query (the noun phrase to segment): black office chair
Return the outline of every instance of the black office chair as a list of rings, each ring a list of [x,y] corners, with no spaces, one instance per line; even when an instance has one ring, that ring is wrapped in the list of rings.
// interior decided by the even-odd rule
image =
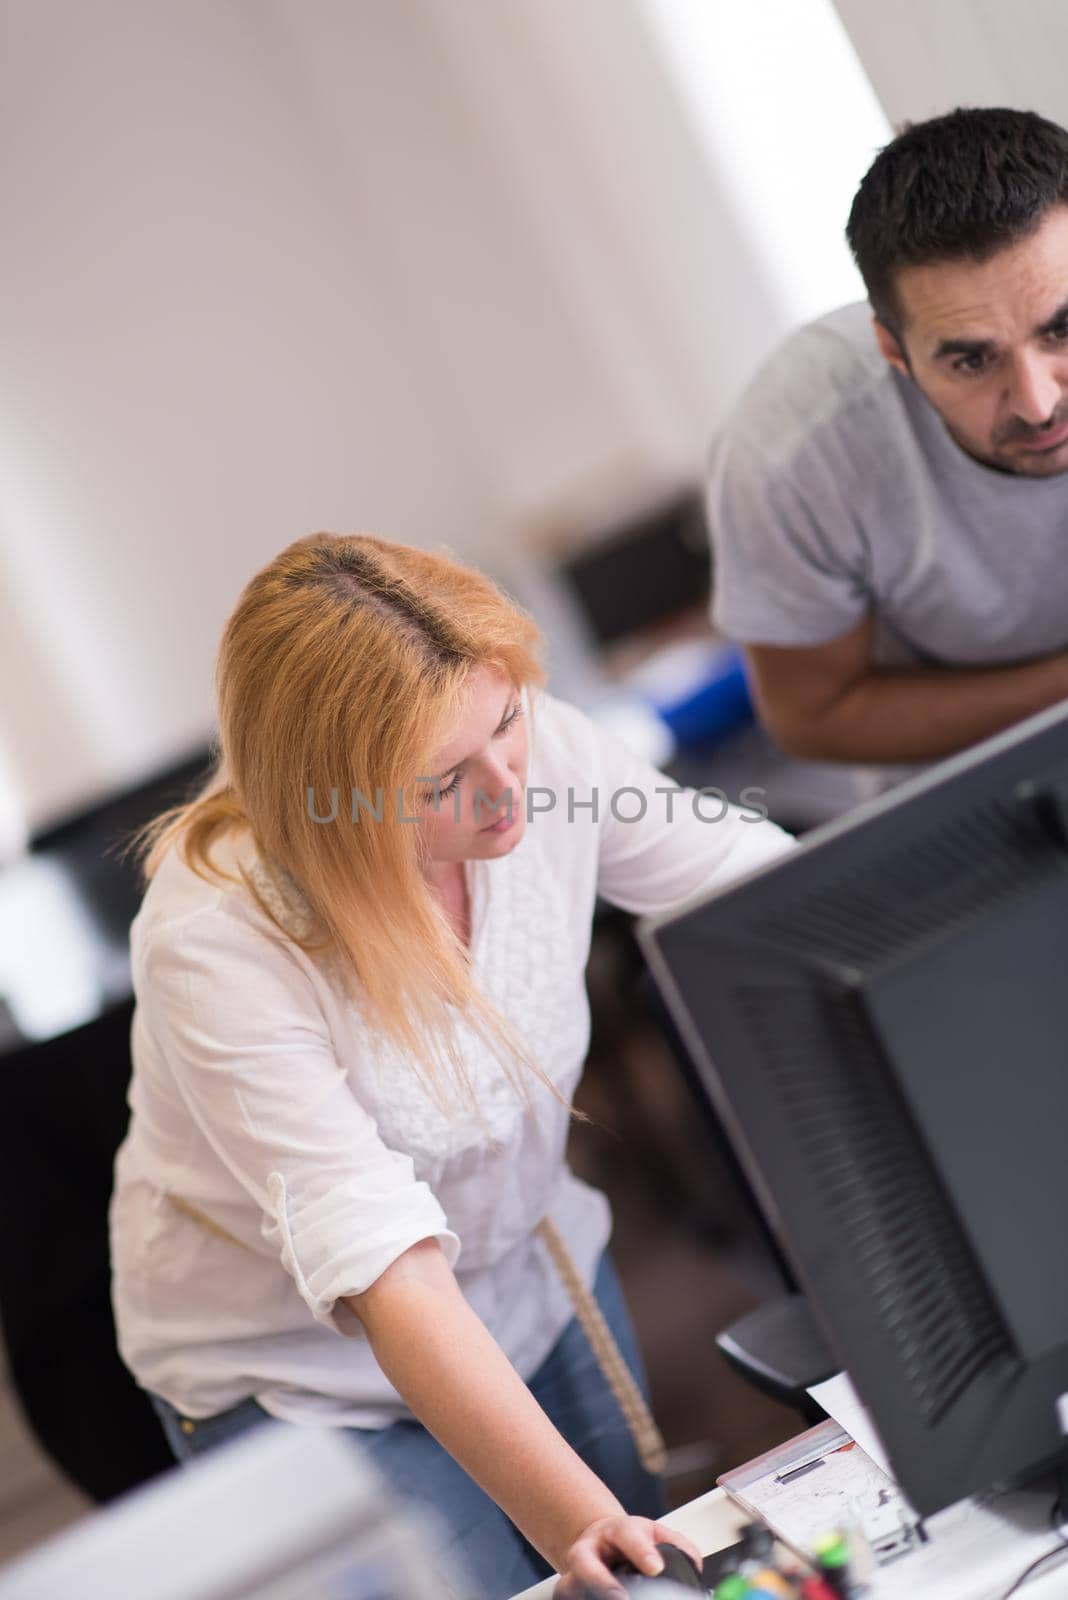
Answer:
[[[124,1001],[82,1027],[41,1043],[28,1042],[4,1055],[0,1079],[0,1325],[7,1348],[13,1386],[30,1427],[48,1455],[94,1500],[105,1502],[174,1465],[155,1413],[118,1356],[109,1295],[110,1265],[107,1223],[114,1154],[126,1130],[132,1001]]]
[[[803,1295],[794,1293],[774,1298],[739,1317],[716,1335],[716,1346],[728,1362],[757,1389],[798,1412],[810,1426],[825,1419],[826,1411],[807,1393],[808,1388],[834,1375],[842,1366],[828,1344]]]

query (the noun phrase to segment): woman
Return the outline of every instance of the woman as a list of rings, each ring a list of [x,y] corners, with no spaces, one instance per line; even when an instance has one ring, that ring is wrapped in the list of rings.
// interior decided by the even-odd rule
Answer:
[[[654,1526],[663,1502],[577,1322],[560,1265],[591,1289],[639,1381],[638,1355],[605,1251],[610,1224],[605,1200],[571,1175],[563,1159],[570,1107],[589,1037],[583,975],[596,894],[632,911],[656,911],[760,863],[788,842],[773,824],[732,811],[716,822],[576,711],[541,692],[535,626],[485,578],[443,557],[368,537],[316,535],[293,544],[250,582],[225,630],[218,666],[221,767],[204,794],[153,825],[146,868],[150,883],[131,936],[136,996],[131,1128],[117,1162],[112,1218],[115,1311],[123,1356],[158,1407],[176,1454],[183,1458],[271,1417],[351,1429],[401,1495],[429,1501],[448,1526],[458,1561],[491,1597],[510,1595],[554,1568],[567,1575],[561,1594],[607,1585],[620,1559],[657,1571],[656,1538],[686,1541]]]

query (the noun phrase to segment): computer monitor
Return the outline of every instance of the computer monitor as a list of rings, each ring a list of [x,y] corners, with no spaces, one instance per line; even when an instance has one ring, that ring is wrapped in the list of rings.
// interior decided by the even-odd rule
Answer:
[[[900,1483],[920,1513],[932,1513],[967,1494],[1023,1479],[1068,1455],[1068,971],[1068,708],[1058,707],[931,769],[891,793],[808,835],[795,851],[730,887],[642,924],[638,933],[661,989],[820,1322],[872,1414]]]

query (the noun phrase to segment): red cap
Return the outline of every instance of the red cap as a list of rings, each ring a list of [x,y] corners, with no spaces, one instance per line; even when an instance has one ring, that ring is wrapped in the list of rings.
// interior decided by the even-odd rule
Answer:
[[[814,1576],[801,1579],[801,1594],[804,1600],[840,1600],[839,1594],[822,1577]]]

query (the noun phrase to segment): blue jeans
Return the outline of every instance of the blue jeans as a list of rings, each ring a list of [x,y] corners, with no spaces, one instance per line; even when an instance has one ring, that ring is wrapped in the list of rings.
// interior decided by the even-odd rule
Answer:
[[[399,1497],[432,1511],[448,1532],[445,1543],[434,1552],[472,1578],[471,1600],[501,1600],[549,1575],[551,1569],[502,1512],[425,1429],[414,1421],[401,1421],[381,1430],[346,1429]],[[630,1513],[656,1518],[667,1509],[662,1483],[643,1469],[622,1415],[578,1323],[573,1319],[527,1385],[557,1428]],[[184,1419],[167,1401],[151,1396],[174,1454],[181,1462],[272,1419],[253,1398],[207,1419]],[[644,1391],[648,1390],[634,1334],[614,1269],[606,1255],[602,1258],[594,1286],[596,1298],[630,1369]]]

